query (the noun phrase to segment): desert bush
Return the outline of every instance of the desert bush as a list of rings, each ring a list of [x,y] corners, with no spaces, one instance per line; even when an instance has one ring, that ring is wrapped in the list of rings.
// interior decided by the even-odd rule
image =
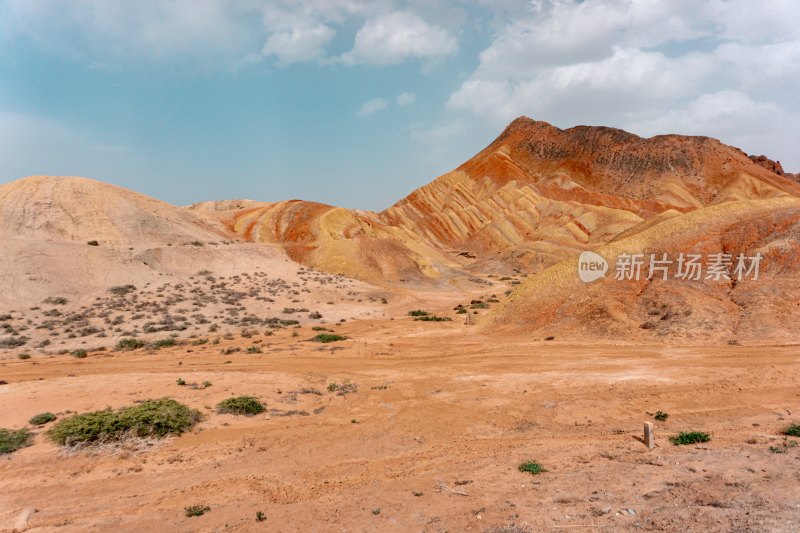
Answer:
[[[684,445],[710,441],[710,435],[706,433],[698,431],[691,431],[689,432],[682,432],[677,435],[669,437],[669,440],[675,445]]]
[[[22,354],[18,354],[18,358],[22,360],[26,360],[31,358],[30,354],[26,353],[20,353]]]
[[[180,434],[192,428],[202,417],[199,411],[190,408],[172,399],[163,398],[155,400],[146,401],[140,404],[115,410],[109,409],[76,415],[60,421],[48,432],[48,436],[56,443],[62,445],[89,444],[120,440],[129,435],[144,438],[163,438],[170,434]]]
[[[117,349],[124,350],[132,350],[144,347],[145,346],[145,342],[139,339],[129,338],[124,338],[119,341],[117,345]]]
[[[44,412],[36,415],[32,417],[29,421],[30,424],[40,426],[56,420],[57,416],[52,413],[48,412]]]
[[[262,522],[266,520],[266,516],[265,515],[262,511],[258,511],[257,513],[256,511],[256,521],[258,522]]]
[[[203,339],[198,339],[191,342],[191,345],[194,346],[204,345],[204,344],[208,343],[208,339],[206,338],[201,338]]]
[[[87,242],[87,245],[92,246],[99,246],[99,242],[96,240],[91,240]]]
[[[131,292],[136,291],[136,287],[131,284],[127,284],[122,286],[114,286],[108,289],[108,293],[109,292],[117,296],[125,296]]]
[[[0,348],[13,348],[25,345],[30,339],[25,336],[13,336],[5,339],[0,339]]]
[[[413,319],[416,321],[437,322],[451,321],[452,319],[449,317],[441,317],[434,315],[429,315],[425,316],[419,316]]]
[[[783,434],[789,436],[800,437],[800,424],[793,423],[788,426],[782,431]]]
[[[350,382],[349,380],[345,380],[342,384],[338,384],[334,382],[328,384],[327,388],[329,392],[336,392],[338,396],[343,396],[357,391],[357,384]]]
[[[64,305],[68,303],[68,302],[67,298],[63,297],[49,297],[44,300],[43,303],[53,305]]]
[[[29,445],[32,443],[33,435],[31,432],[26,429],[13,430],[2,428],[0,428],[0,455],[11,453]]]
[[[336,334],[325,333],[321,333],[310,339],[315,342],[328,343],[346,340],[349,338],[347,337]]]
[[[162,339],[154,342],[152,345],[154,348],[158,348],[171,347],[176,345],[176,343],[175,339],[169,338],[165,339]]]
[[[259,354],[262,353],[262,349],[260,347],[256,346],[251,346],[246,349],[247,353]]]
[[[669,416],[669,414],[665,412],[661,411],[657,411],[654,416],[654,419],[658,421],[666,421]]]
[[[422,310],[413,310],[408,312],[408,316],[416,317],[420,317],[427,316],[430,314],[426,311]]]
[[[83,349],[78,349],[71,352],[70,353],[73,357],[78,358],[86,358],[87,356],[87,351]]]
[[[230,414],[252,416],[260,413],[265,410],[265,406],[256,398],[252,396],[240,396],[228,398],[222,401],[217,405],[217,412],[221,414]]]
[[[183,378],[179,378],[176,380],[176,384],[179,386],[185,386],[186,384],[185,380],[181,379]]]
[[[524,462],[517,467],[520,472],[526,472],[535,475],[540,474],[546,471],[542,466],[542,465],[536,462],[530,461],[526,461],[528,462]]]
[[[185,517],[192,517],[201,516],[205,513],[211,510],[209,506],[200,504],[197,504],[185,507]]]

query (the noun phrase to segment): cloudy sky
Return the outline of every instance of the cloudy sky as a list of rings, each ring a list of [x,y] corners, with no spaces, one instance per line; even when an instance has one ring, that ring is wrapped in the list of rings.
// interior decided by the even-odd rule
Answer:
[[[783,162],[786,171],[800,171],[800,2],[732,0],[406,0],[138,0],[0,0],[0,183],[33,174],[82,175],[126,186],[177,204],[213,199],[246,197],[269,201],[300,198],[365,209],[383,209],[415,188],[462,163],[491,141],[511,119],[523,114],[564,128],[580,124],[617,126],[645,136],[663,133],[703,134]]]

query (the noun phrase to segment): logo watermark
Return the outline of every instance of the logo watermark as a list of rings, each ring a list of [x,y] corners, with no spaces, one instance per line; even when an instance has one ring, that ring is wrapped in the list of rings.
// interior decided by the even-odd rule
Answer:
[[[649,279],[675,279],[685,281],[711,280],[716,281],[729,280],[742,281],[746,279],[758,280],[763,254],[757,253],[751,257],[741,253],[737,254],[723,253],[704,254],[692,253],[680,253],[675,257],[670,257],[667,253],[655,254],[631,253],[618,254],[613,272],[617,281]],[[583,282],[590,283],[604,277],[609,270],[609,263],[596,252],[586,251],[581,253],[578,259],[578,275]]]
[[[584,251],[579,255],[578,269],[579,277],[583,282],[588,283],[604,277],[608,269],[608,262],[600,255],[590,251]]]

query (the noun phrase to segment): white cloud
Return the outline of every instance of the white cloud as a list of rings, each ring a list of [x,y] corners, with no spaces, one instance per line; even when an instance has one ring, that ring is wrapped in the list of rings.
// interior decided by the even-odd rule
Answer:
[[[397,97],[395,101],[398,106],[403,107],[413,105],[416,101],[416,94],[408,92],[404,92]]]
[[[374,98],[369,100],[362,104],[357,114],[361,117],[366,117],[371,115],[379,111],[387,109],[388,105],[387,101],[382,98]]]
[[[400,0],[244,0],[143,0],[139,2],[111,2],[104,0],[76,0],[54,3],[47,0],[0,0],[0,39],[29,38],[47,49],[92,64],[105,64],[127,60],[154,60],[198,58],[212,63],[239,66],[255,63],[265,58],[275,58],[281,65],[309,61],[380,65],[396,64],[410,58],[435,59],[453,54],[457,47],[456,40],[443,27],[427,22],[415,11],[399,10]],[[347,31],[355,43],[351,52],[338,57],[327,57],[328,46],[338,33]],[[419,7],[424,11],[436,11],[423,3]]]
[[[335,30],[322,24],[307,28],[295,27],[290,30],[274,33],[268,38],[261,52],[266,56],[275,55],[282,64],[288,64],[316,59],[323,55],[325,47],[335,35]]]
[[[347,64],[388,65],[400,63],[411,58],[434,59],[446,57],[456,53],[458,46],[456,39],[441,27],[429,24],[413,12],[407,11],[396,11],[374,17],[366,21],[356,34],[354,48],[342,56],[342,60]]]
[[[522,113],[561,126],[589,123],[632,128],[642,133],[671,132],[719,135],[726,142],[741,142],[746,150],[755,143],[754,129],[761,131],[761,138],[797,140],[794,129],[778,116],[800,116],[800,104],[795,97],[800,89],[800,27],[793,21],[800,20],[800,3],[784,0],[764,1],[756,9],[746,0],[696,2],[685,0],[629,0],[603,1],[544,0],[533,2],[527,15],[510,20],[480,55],[480,63],[448,98],[448,108],[469,113],[498,128]],[[781,155],[796,157],[792,150]],[[777,135],[767,133],[785,128]]]

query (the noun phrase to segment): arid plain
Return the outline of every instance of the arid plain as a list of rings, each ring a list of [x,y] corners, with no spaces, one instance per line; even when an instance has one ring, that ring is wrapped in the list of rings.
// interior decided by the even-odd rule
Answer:
[[[793,531],[800,518],[800,445],[784,429],[800,421],[800,184],[768,158],[752,157],[711,138],[666,136],[644,139],[612,128],[558,128],[522,117],[476,157],[382,212],[351,210],[302,201],[270,203],[232,199],[179,208],[111,185],[81,178],[30,177],[0,186],[0,428],[30,431],[30,444],[0,457],[0,530],[61,531],[626,531]],[[90,446],[60,446],[47,435],[51,428],[77,414],[132,406],[167,397],[199,411],[199,420],[185,432],[162,439],[108,439]],[[617,281],[612,274],[587,285],[578,278],[577,256],[590,250],[611,261],[618,254],[724,253],[763,257],[759,279],[680,279],[676,275]],[[219,412],[218,403],[242,395],[256,397],[266,409],[251,417]],[[668,439],[689,430],[708,434],[711,440],[678,446]],[[650,450],[642,441],[643,422],[655,423],[656,447]],[[29,424],[30,417],[48,411],[58,418],[46,424]],[[518,468],[531,461],[545,469],[536,475]]]

